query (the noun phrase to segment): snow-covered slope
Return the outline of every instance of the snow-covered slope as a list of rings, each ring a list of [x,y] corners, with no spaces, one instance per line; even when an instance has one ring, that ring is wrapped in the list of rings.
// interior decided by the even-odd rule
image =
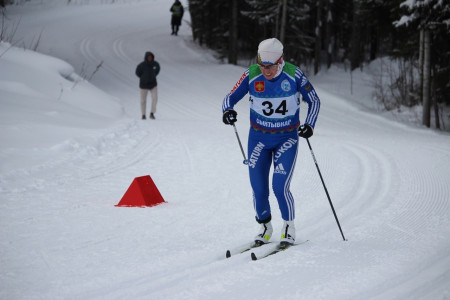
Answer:
[[[14,38],[15,45],[30,45],[42,31],[38,50],[57,59],[0,43],[0,299],[450,299],[450,140],[448,134],[400,124],[368,111],[348,99],[332,93],[342,88],[342,76],[335,81],[310,78],[323,102],[314,136],[310,140],[348,242],[342,240],[306,142],[301,142],[296,171],[291,186],[296,202],[297,237],[310,242],[260,261],[252,262],[248,253],[224,260],[225,250],[251,240],[259,227],[254,220],[248,175],[233,129],[221,123],[221,101],[245,70],[241,67],[219,64],[210,53],[194,44],[185,22],[178,37],[170,35],[170,2],[161,0],[98,1],[74,1],[70,4],[39,0],[8,7],[6,24],[11,28],[19,22]],[[153,52],[162,69],[158,78],[160,99],[155,121],[140,121],[139,92],[134,71],[148,49]],[[115,208],[134,177],[150,174],[167,203],[151,208]],[[237,126],[241,139],[246,142],[248,105],[244,99],[237,107],[239,115]],[[282,224],[276,201],[271,197],[275,232],[279,232]],[[360,78],[359,89],[366,87],[369,96],[371,86]],[[92,77],[94,86],[80,79]]]

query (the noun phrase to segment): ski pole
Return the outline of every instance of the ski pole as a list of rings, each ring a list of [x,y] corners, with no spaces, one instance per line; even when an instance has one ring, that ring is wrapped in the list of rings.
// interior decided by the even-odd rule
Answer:
[[[306,138],[309,148],[315,164],[321,180],[328,199],[330,205],[336,221],[343,239],[345,242],[346,240],[343,233],[343,232],[333,205],[327,189],[324,182],[323,178],[316,159],[310,143],[308,138]]]
[[[245,155],[245,153],[242,146],[237,130],[235,124],[233,123],[232,125],[234,128],[235,133],[241,150],[242,154],[244,158],[243,164],[248,165],[248,161]]]

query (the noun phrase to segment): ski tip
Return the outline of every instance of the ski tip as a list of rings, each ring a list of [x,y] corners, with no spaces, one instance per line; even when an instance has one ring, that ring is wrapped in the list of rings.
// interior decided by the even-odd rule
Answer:
[[[252,252],[251,255],[251,259],[254,261],[258,260],[257,259],[256,255],[254,255],[256,254]]]
[[[230,258],[231,257],[231,253],[230,250],[227,250],[226,253],[226,258]]]

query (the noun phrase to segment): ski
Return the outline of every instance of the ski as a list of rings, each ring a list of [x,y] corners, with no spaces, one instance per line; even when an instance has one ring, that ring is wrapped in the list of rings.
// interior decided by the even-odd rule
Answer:
[[[309,241],[307,240],[301,242],[292,244],[286,243],[282,243],[278,244],[273,248],[272,248],[265,252],[257,256],[253,251],[251,254],[251,259],[254,261],[259,260],[278,253],[286,250],[293,246],[295,246],[303,244]]]
[[[256,248],[266,245],[270,244],[271,243],[250,242],[252,243],[247,243],[241,246],[226,251],[226,258],[230,258],[232,256],[236,255],[241,254],[250,250]]]

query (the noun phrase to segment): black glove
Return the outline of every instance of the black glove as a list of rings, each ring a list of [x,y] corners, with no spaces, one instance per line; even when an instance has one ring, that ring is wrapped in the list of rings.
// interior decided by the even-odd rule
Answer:
[[[305,139],[310,138],[313,134],[313,129],[310,125],[306,124],[304,124],[298,128],[298,132],[299,136],[305,138]]]
[[[223,115],[223,122],[228,125],[233,125],[237,120],[237,112],[234,110],[230,109],[230,110],[225,111]]]

